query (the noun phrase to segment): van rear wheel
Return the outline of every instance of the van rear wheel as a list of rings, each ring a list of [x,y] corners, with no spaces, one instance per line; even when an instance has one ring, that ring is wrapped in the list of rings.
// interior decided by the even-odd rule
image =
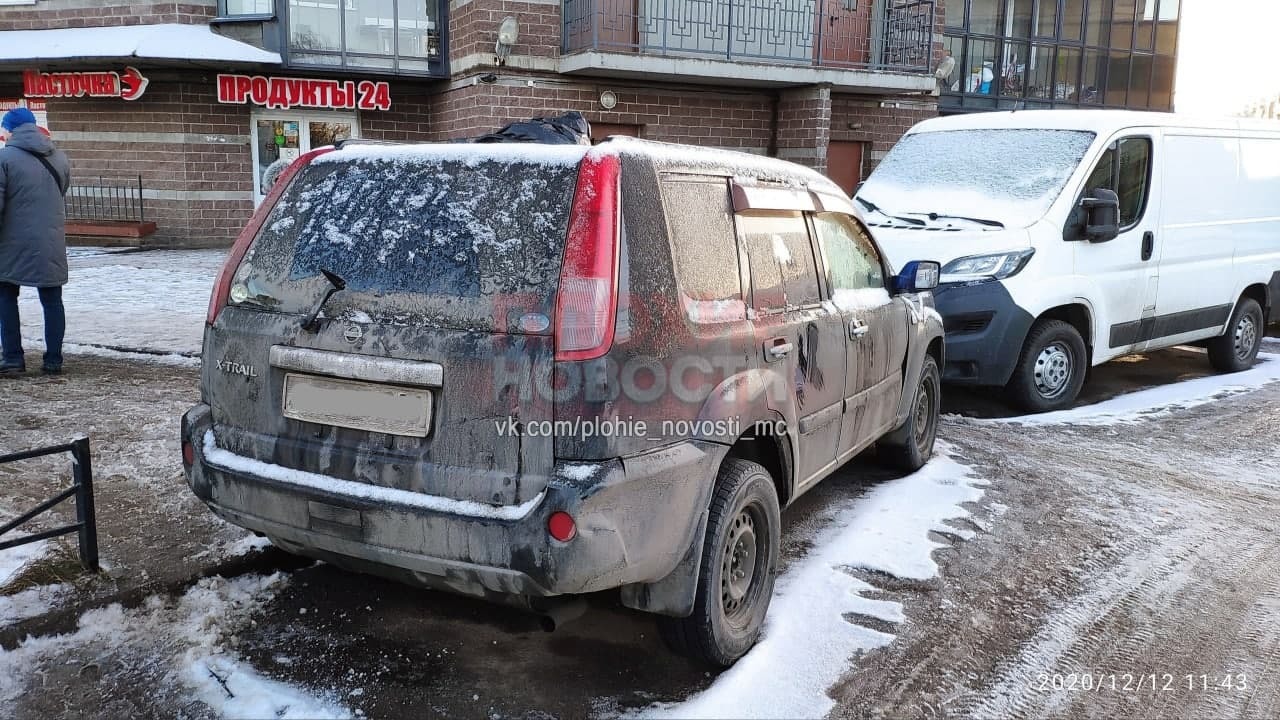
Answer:
[[[760,464],[730,457],[722,464],[710,508],[693,613],[687,618],[659,617],[660,634],[671,649],[683,655],[714,666],[727,667],[744,655],[758,640],[772,595],[780,542],[780,509],[772,478]]]
[[[1084,383],[1089,363],[1087,351],[1083,338],[1073,325],[1058,320],[1043,320],[1035,325],[1029,334],[1013,376],[1006,388],[1011,402],[1022,411],[1038,413],[1068,408],[1076,399]]]
[[[1251,298],[1244,298],[1238,305],[1224,334],[1207,342],[1208,357],[1213,368],[1221,373],[1233,373],[1248,369],[1254,365],[1261,346],[1262,338],[1265,333],[1265,323],[1262,309],[1258,302]]]

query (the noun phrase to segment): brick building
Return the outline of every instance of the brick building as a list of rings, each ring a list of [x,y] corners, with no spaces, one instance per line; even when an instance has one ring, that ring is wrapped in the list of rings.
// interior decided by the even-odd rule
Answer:
[[[930,0],[383,0],[0,0],[0,103],[41,105],[54,138],[73,160],[77,179],[69,203],[87,233],[141,234],[145,244],[193,246],[228,244],[259,200],[261,174],[272,162],[345,137],[399,140],[444,140],[473,136],[517,119],[579,110],[593,123],[595,135],[624,134],[771,154],[817,167],[851,190],[908,127],[938,112],[933,67],[942,54],[943,10]]]

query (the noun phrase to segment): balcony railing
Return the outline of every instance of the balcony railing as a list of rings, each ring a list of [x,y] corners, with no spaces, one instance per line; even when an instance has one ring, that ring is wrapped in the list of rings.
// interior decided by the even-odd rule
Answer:
[[[934,20],[934,0],[887,1],[882,17],[873,19],[875,0],[563,0],[563,52],[567,55],[585,50],[850,69],[868,69],[927,73],[931,68]]]

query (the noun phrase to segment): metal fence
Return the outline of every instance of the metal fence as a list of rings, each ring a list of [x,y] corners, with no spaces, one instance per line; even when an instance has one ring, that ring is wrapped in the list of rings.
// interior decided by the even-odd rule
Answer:
[[[99,568],[96,520],[93,491],[90,445],[88,438],[81,438],[72,443],[0,456],[0,464],[8,463],[64,453],[71,453],[73,465],[73,485],[40,504],[35,508],[0,526],[0,539],[6,534],[64,501],[74,497],[76,501],[76,523],[8,540],[0,540],[0,551],[50,538],[72,533],[78,533],[80,561],[85,568],[96,572]]]
[[[64,199],[67,220],[87,222],[127,222],[140,223],[145,221],[142,193],[142,179],[140,175],[135,177],[121,178],[90,177],[81,179],[75,178]]]
[[[566,55],[586,50],[625,52],[839,68],[926,72],[931,69],[935,0],[889,1],[883,6],[873,0],[563,0],[562,48]]]

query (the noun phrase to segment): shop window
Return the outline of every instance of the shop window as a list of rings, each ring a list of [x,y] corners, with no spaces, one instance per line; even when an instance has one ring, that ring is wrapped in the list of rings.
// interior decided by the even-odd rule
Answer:
[[[1037,45],[1032,47],[1025,74],[1026,97],[1040,99],[1055,99],[1054,76],[1054,47],[1046,45]]]
[[[1035,0],[1034,19],[1035,35],[1039,37],[1052,38],[1057,36],[1057,29],[1058,0]]]
[[[997,36],[1002,35],[1001,16],[1001,8],[1006,0],[971,0],[970,11],[970,32],[977,34]]]
[[[219,19],[253,19],[258,20],[273,17],[275,12],[274,5],[274,0],[218,0],[217,11]]]
[[[1129,53],[1124,51],[1112,51],[1109,56],[1107,71],[1106,91],[1104,102],[1107,106],[1122,107],[1127,105],[1131,59]]]
[[[433,0],[288,0],[289,64],[295,66],[330,66],[414,73],[443,71],[432,65],[444,59],[439,41],[444,24],[443,1]]]
[[[1112,0],[1089,0],[1087,7],[1088,13],[1085,20],[1085,41],[1088,46],[1106,47],[1111,36],[1111,22]]]
[[[1078,42],[1082,40],[1082,30],[1085,11],[1086,0],[1064,0],[1062,14],[1061,33],[1060,37],[1065,40]]]
[[[288,113],[266,113],[259,115],[255,114],[252,129],[255,199],[259,203],[269,190],[269,183],[274,174],[267,171],[280,161],[291,161],[312,149],[334,144],[339,141],[358,136],[358,124],[353,116],[336,113],[307,115]]]
[[[1080,78],[1081,50],[1073,48],[1059,47],[1056,65],[1056,75],[1054,87],[1054,102],[1074,104],[1080,102]]]

